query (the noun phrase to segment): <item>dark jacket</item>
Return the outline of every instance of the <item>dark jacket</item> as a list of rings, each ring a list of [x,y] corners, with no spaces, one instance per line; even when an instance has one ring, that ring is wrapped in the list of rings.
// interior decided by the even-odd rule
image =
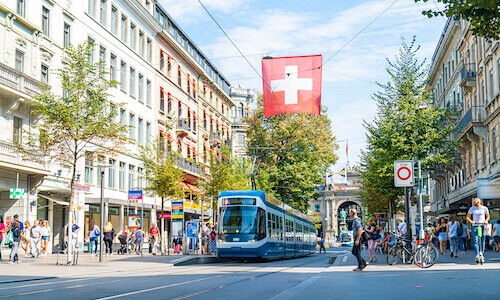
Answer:
[[[21,238],[21,229],[19,228],[14,228],[13,230],[12,228],[13,238],[13,242],[20,242]]]
[[[115,231],[113,227],[112,231],[104,232],[103,233],[103,239],[106,240],[113,240],[115,235]]]

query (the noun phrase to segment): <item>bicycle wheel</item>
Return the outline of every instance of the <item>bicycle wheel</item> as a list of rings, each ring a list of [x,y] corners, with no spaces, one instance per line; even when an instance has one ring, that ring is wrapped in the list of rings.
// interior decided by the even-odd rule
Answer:
[[[401,261],[401,254],[402,250],[401,248],[397,246],[393,246],[388,250],[387,259],[387,263],[390,265],[395,265]]]
[[[418,267],[423,268],[428,268],[432,266],[437,262],[439,255],[439,253],[436,247],[432,244],[426,244],[418,248],[414,255],[414,262]]]

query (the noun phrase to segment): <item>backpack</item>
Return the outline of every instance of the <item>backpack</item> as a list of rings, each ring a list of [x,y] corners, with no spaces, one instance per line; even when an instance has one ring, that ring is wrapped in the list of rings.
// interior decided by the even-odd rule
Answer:
[[[216,235],[215,232],[212,231],[211,235],[210,236],[211,240],[215,240],[216,239]]]
[[[96,237],[100,236],[100,232],[97,228],[94,228],[93,232],[94,230],[94,234]]]
[[[463,227],[463,226],[459,224],[457,229],[457,233],[458,237],[462,237],[464,232]]]
[[[7,235],[7,236],[5,240],[5,245],[10,247],[13,243],[13,232],[14,231],[10,230]]]

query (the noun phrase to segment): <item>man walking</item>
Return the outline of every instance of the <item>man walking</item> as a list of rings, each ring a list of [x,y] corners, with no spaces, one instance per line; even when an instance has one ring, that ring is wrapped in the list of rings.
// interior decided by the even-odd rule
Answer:
[[[482,205],[481,202],[482,202],[480,198],[473,198],[472,201],[473,206],[469,209],[466,220],[471,223],[471,227],[473,243],[476,254],[475,260],[477,264],[478,263],[484,260],[483,252],[485,248],[485,235],[484,231],[485,229],[485,225],[487,225],[490,218],[489,211],[487,207]]]
[[[41,248],[41,229],[39,225],[39,221],[35,220],[32,228],[30,233],[31,237],[30,241],[31,245],[31,254],[32,258],[38,258]]]
[[[14,220],[11,226],[12,235],[13,237],[12,242],[12,246],[9,258],[9,263],[13,264],[14,263],[20,263],[19,257],[18,254],[21,238],[21,234],[20,223],[19,221]]]
[[[361,225],[361,220],[357,215],[357,210],[355,209],[350,209],[350,216],[353,220],[352,227],[353,236],[354,240],[354,244],[352,249],[352,253],[356,258],[359,266],[352,271],[361,271],[369,264],[362,258],[361,253],[361,237],[363,230],[362,223]]]

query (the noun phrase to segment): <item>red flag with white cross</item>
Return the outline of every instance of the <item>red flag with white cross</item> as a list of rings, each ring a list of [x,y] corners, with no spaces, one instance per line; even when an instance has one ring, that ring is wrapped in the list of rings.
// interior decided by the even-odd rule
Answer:
[[[290,113],[306,113],[319,115],[321,108],[322,60],[322,55],[315,55],[313,56],[305,56],[266,58],[262,59],[262,68],[264,99],[264,113],[266,118],[275,115]]]

